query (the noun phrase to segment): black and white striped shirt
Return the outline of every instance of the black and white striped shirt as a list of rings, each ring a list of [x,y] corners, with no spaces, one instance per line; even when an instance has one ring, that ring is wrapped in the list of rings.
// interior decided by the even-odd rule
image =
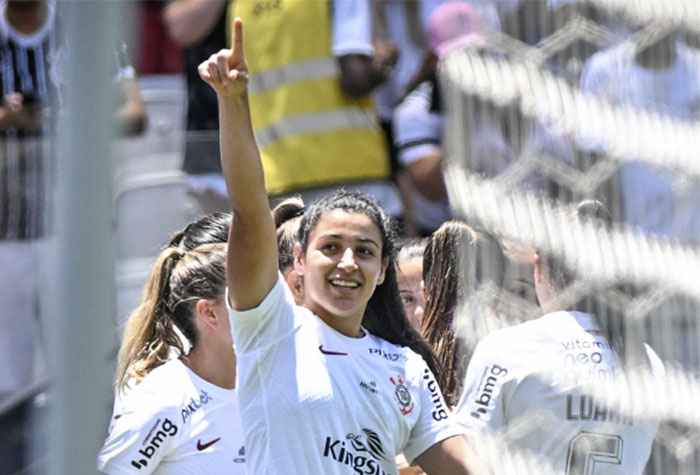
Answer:
[[[50,157],[50,138],[46,124],[39,130],[24,130],[10,129],[0,132],[0,240],[28,240],[40,237],[44,229],[47,167]],[[60,66],[64,62],[65,48],[57,45],[55,10],[54,2],[49,2],[49,11],[46,23],[35,33],[28,35],[15,30],[7,21],[5,0],[0,2],[0,88],[3,96],[15,92],[34,96],[41,105],[47,107],[55,102],[62,75]]]

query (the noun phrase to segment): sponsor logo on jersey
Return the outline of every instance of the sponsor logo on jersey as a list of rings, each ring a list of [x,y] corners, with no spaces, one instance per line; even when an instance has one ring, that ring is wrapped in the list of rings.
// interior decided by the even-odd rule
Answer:
[[[178,427],[167,418],[162,421],[159,418],[156,423],[147,436],[142,445],[146,445],[144,448],[139,450],[138,454],[144,457],[137,460],[132,460],[131,465],[140,470],[140,469],[148,466],[148,462],[168,437],[176,435],[178,431]],[[159,425],[159,429],[153,433]]]
[[[370,348],[368,352],[372,355],[380,356],[389,361],[394,362],[401,360],[406,362],[407,358],[403,353],[389,353],[380,348]]]
[[[363,381],[359,383],[360,387],[368,391],[373,394],[378,394],[379,390],[377,389],[377,385],[375,381],[371,381],[368,383]]]
[[[609,343],[603,339],[591,341],[584,340],[582,341],[578,339],[572,339],[572,340],[560,342],[562,346],[565,351],[571,350],[582,349],[604,349],[611,350]],[[596,330],[585,330],[590,333],[598,331]]]
[[[348,433],[344,440],[334,439],[330,437],[326,437],[323,456],[345,465],[351,467],[356,474],[377,475],[387,475],[380,465],[379,459],[388,460],[384,451],[383,445],[377,433],[364,427],[361,434]]]
[[[349,353],[334,351],[324,349],[323,344],[319,345],[319,350],[322,354],[326,355],[341,356],[347,356],[348,354]]]
[[[500,378],[508,373],[507,369],[498,365],[493,365],[485,369],[479,384],[477,396],[473,403],[482,406],[475,409],[470,415],[478,419],[481,415],[485,415],[490,407],[491,399],[496,388],[501,382]]]
[[[181,410],[182,422],[186,423],[188,418],[192,416],[195,412],[208,403],[213,399],[207,392],[202,390],[200,393],[198,398],[196,400],[194,397],[190,398],[190,402],[184,406]]]
[[[198,451],[203,451],[220,441],[222,439],[219,437],[217,438],[204,443],[201,442],[201,439],[198,440],[196,446]]]
[[[432,416],[434,420],[439,422],[448,418],[448,411],[438,385],[433,375],[428,368],[424,369],[423,378],[431,395],[431,401],[433,405]]]
[[[233,459],[233,462],[238,464],[247,462],[246,461],[245,456],[245,447],[243,446],[242,445],[238,451],[238,456]]]
[[[401,414],[405,416],[411,413],[414,408],[414,404],[412,400],[411,395],[403,380],[400,375],[395,378],[388,378],[395,387],[395,391],[394,396],[398,404]]]

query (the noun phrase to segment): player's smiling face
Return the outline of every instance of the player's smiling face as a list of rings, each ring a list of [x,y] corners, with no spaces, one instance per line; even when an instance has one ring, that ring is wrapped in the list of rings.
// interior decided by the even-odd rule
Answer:
[[[298,245],[295,251],[297,270],[303,275],[305,295],[304,305],[309,308],[333,328],[349,336],[358,336],[360,326],[366,306],[377,285],[383,282],[388,261],[382,259],[382,239],[380,231],[371,219],[364,214],[337,209],[323,214],[309,234],[308,246],[305,254]]]

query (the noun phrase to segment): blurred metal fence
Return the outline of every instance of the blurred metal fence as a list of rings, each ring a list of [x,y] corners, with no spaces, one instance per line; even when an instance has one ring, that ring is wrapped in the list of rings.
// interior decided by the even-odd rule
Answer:
[[[571,303],[593,292],[601,303],[612,309],[629,337],[648,342],[664,362],[667,372],[666,388],[673,401],[661,398],[654,381],[636,380],[631,405],[661,418],[662,422],[646,472],[652,474],[700,474],[700,412],[697,402],[700,391],[700,285],[697,278],[700,264],[700,4],[695,1],[590,1],[512,1],[502,16],[502,31],[486,30],[484,44],[454,51],[440,62],[440,76],[447,108],[445,177],[454,212],[470,224],[500,236],[505,241],[554,255],[579,277],[565,292]],[[612,230],[587,223],[571,224],[570,207],[583,199],[599,199],[610,209],[614,223]],[[535,473],[537,463],[513,451],[507,458],[500,448],[493,454],[500,462],[498,473]],[[508,296],[519,320],[540,315],[528,293]],[[482,322],[485,334],[493,323]],[[480,328],[473,321],[467,327]]]

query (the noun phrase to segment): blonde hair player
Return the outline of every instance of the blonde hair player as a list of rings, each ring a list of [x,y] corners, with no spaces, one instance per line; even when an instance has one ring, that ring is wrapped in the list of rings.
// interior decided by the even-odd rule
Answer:
[[[116,399],[108,436],[98,457],[98,469],[107,474],[136,473],[174,474],[191,473],[218,473],[245,474],[245,454],[236,393],[236,360],[225,301],[226,244],[202,244],[188,251],[188,246],[203,241],[217,241],[226,228],[221,221],[228,216],[220,214],[204,218],[177,234],[155,263],[144,292],[141,304],[129,317],[120,350],[116,380]]]

